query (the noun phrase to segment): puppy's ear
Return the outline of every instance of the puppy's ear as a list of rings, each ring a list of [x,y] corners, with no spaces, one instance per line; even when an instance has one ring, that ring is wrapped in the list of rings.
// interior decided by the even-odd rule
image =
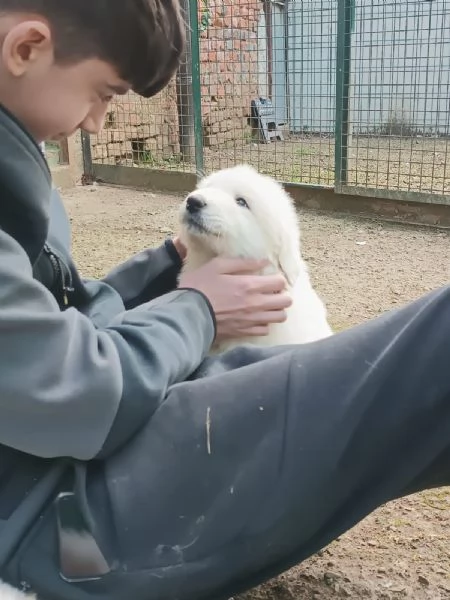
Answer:
[[[279,270],[284,276],[290,286],[293,287],[300,273],[301,264],[299,240],[293,240],[290,235],[286,235],[281,239],[281,243],[278,255],[276,258]]]
[[[285,216],[289,222],[285,223],[284,229],[281,233],[278,246],[278,252],[275,260],[280,272],[284,275],[289,285],[293,286],[297,280],[303,267],[303,262],[301,257],[300,238],[300,230],[297,213],[290,197],[283,189],[281,193],[287,196],[286,202],[289,207]]]

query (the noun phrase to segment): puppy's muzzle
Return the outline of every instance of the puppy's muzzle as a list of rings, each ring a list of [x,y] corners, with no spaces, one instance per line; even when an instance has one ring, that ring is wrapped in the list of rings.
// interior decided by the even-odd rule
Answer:
[[[193,214],[199,213],[206,205],[206,202],[202,199],[196,196],[189,196],[186,201],[186,209],[188,213]]]

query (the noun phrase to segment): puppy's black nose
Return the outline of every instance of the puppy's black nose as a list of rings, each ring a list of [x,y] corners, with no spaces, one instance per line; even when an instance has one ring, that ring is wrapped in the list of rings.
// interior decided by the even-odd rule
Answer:
[[[200,198],[195,196],[191,196],[187,198],[186,203],[186,207],[188,212],[193,213],[199,212],[205,205],[206,207],[206,202]]]

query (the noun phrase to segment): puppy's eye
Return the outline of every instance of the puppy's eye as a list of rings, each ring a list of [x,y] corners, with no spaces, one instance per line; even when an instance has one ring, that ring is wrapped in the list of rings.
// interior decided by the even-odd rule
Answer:
[[[237,197],[239,198],[236,198],[236,203],[240,206],[249,209],[249,207],[245,199],[241,197]]]

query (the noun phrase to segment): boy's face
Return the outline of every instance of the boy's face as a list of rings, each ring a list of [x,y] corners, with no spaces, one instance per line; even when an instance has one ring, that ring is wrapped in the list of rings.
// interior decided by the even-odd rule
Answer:
[[[106,62],[96,59],[89,59],[70,66],[60,66],[55,63],[53,42],[50,29],[45,20],[32,15],[6,15],[0,15],[0,102],[17,117],[38,142],[57,139],[73,134],[77,129],[82,129],[89,133],[96,133],[102,128],[109,102],[115,94],[122,94],[128,91],[129,85],[118,77],[113,67]]]

